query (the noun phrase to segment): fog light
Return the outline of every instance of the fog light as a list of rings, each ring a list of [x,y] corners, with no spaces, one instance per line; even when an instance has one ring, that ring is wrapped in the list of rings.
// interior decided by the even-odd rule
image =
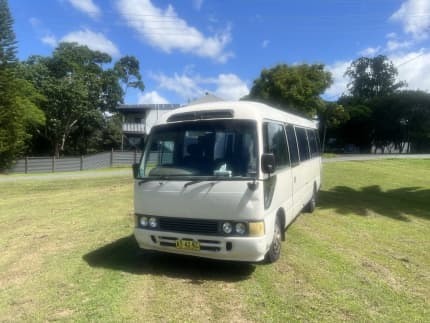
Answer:
[[[222,229],[225,234],[231,234],[233,230],[233,227],[231,223],[229,222],[225,222],[224,224],[223,222]]]
[[[235,226],[235,230],[237,234],[242,235],[244,235],[246,231],[246,225],[243,223],[237,223]]]
[[[149,226],[148,225],[148,218],[144,216],[143,216],[139,218],[139,222],[140,226],[145,227]]]
[[[158,223],[157,224],[157,219],[153,217],[152,216],[149,220],[149,226],[152,228],[156,228]]]

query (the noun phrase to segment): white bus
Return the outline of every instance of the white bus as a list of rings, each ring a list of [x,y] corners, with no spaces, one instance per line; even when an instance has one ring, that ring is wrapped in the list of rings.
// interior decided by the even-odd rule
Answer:
[[[140,163],[133,166],[135,181],[134,189],[135,227],[134,234],[140,248],[216,259],[255,262],[264,260],[274,263],[279,257],[286,228],[303,209],[311,212],[315,209],[316,197],[321,181],[321,161],[317,131],[315,122],[256,102],[241,101],[206,103],[177,109],[165,115],[151,130]]]

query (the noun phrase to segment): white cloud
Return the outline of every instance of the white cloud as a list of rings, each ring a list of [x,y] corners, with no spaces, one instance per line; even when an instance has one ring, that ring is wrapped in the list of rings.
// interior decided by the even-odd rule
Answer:
[[[386,37],[386,38],[391,39],[395,39],[397,38],[397,34],[395,32],[391,32],[387,34]]]
[[[117,47],[113,42],[108,39],[101,33],[94,32],[88,29],[83,29],[85,30],[74,31],[64,36],[61,40],[63,42],[76,42],[82,45],[86,45],[91,49],[100,51],[108,54],[114,57],[119,57],[120,53]]]
[[[377,47],[369,47],[359,52],[358,54],[362,56],[373,56],[380,51],[381,47],[379,46]]]
[[[56,37],[50,33],[41,38],[42,43],[46,44],[52,47],[56,47],[58,43]]]
[[[390,51],[394,51],[408,48],[414,44],[410,41],[399,41],[395,40],[391,39],[393,40],[388,40],[386,47],[387,50]]]
[[[328,100],[333,100],[337,98],[343,94],[347,92],[347,85],[349,82],[349,78],[344,75],[347,69],[350,65],[352,61],[338,61],[331,65],[328,65],[327,68],[332,74],[333,79],[333,83],[330,88],[327,89],[323,96],[325,98]]]
[[[231,73],[227,74],[219,74],[217,78],[213,81],[216,86],[214,93],[221,98],[228,100],[237,100],[241,98],[249,93],[249,89],[246,83],[240,79],[237,75]]]
[[[152,91],[150,92],[142,94],[139,94],[138,99],[138,104],[165,104],[169,103],[167,99],[166,99],[160,95],[155,91]]]
[[[404,54],[394,55],[390,58],[397,67],[399,75],[398,79],[406,82],[408,86],[408,89],[415,90],[419,89],[426,91],[430,91],[430,51],[426,50],[421,50],[419,51],[415,51]]]
[[[208,77],[206,78],[185,72],[186,73],[180,74],[176,73],[170,77],[164,74],[153,74],[150,76],[157,81],[159,87],[176,93],[185,100],[192,100],[204,95],[207,92],[213,93],[223,99],[228,100],[237,100],[249,93],[249,89],[245,81],[241,80],[237,75],[231,73],[225,74],[220,74],[215,77]]]
[[[71,5],[77,9],[85,13],[91,17],[96,18],[100,16],[101,12],[100,8],[92,1],[94,0],[68,0]]]
[[[429,34],[430,20],[430,0],[406,0],[396,12],[392,15],[390,19],[402,23],[404,32],[412,35],[416,39],[422,39],[426,38]]]
[[[29,22],[33,28],[39,27],[41,25],[41,21],[38,18],[32,17],[30,19],[29,17]]]
[[[170,5],[164,10],[153,5],[150,0],[119,0],[117,4],[119,12],[124,18],[129,26],[135,29],[144,40],[148,42],[153,46],[159,48],[163,51],[169,53],[174,50],[178,50],[185,53],[191,53],[201,57],[208,57],[216,61],[223,63],[233,56],[232,52],[225,51],[225,47],[231,40],[231,36],[229,28],[220,33],[207,37],[194,27],[188,25],[186,21],[178,16],[174,8]]]
[[[203,0],[193,0],[193,8],[198,11],[200,10],[203,4]]]
[[[400,53],[389,55],[388,57],[398,69],[398,81],[406,81],[408,90],[417,90],[430,91],[430,78],[428,77],[430,74],[430,51],[423,49],[419,51],[413,51],[406,53]],[[323,96],[325,99],[332,100],[347,92],[348,78],[344,76],[345,71],[350,65],[352,61],[340,61],[326,67],[332,73],[334,81],[333,85],[325,92]]]
[[[262,48],[267,48],[270,43],[270,40],[263,40],[262,45],[261,43]]]
[[[196,78],[189,76],[185,74],[180,75],[176,73],[170,77],[164,74],[160,73],[161,74],[152,74],[151,77],[155,79],[158,83],[159,87],[176,93],[184,99],[189,100],[196,98],[204,94],[205,90],[201,88],[198,84],[198,77]]]

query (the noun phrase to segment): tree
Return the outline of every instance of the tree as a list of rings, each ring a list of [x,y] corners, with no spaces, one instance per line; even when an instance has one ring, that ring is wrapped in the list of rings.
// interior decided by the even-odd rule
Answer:
[[[125,56],[115,63],[114,70],[118,76],[123,86],[124,95],[126,94],[129,87],[136,88],[143,92],[144,88],[144,83],[143,83],[139,68],[139,61],[133,56]]]
[[[300,113],[310,117],[314,117],[319,109],[323,109],[324,103],[320,96],[332,83],[332,78],[330,72],[324,70],[324,65],[320,64],[307,65],[309,64],[293,65],[280,64],[270,69],[263,69],[259,77],[254,82],[249,95],[244,98],[265,102],[283,109]]]
[[[407,83],[403,82],[398,82],[396,81],[398,73],[392,62],[384,55],[380,55],[373,58],[361,57],[352,62],[345,73],[351,80],[348,87],[351,96],[365,100],[371,99],[375,97],[381,97],[393,94]]]
[[[430,94],[422,91],[401,91],[392,95],[377,99],[372,102],[374,114],[374,126],[375,130],[374,139],[375,145],[381,148],[385,148],[392,145],[401,151],[403,151],[407,142],[409,145],[408,150],[416,153],[423,152],[428,152],[430,149]]]
[[[33,87],[30,83],[17,77],[16,68],[17,63],[16,52],[16,42],[15,35],[13,31],[13,20],[10,14],[7,1],[5,0],[0,0],[0,169],[7,168],[16,157],[25,148],[27,141],[31,138],[30,131],[35,127],[44,123],[44,114],[37,106],[44,98]]]
[[[104,68],[105,64],[111,63],[111,57],[107,54],[97,51],[90,50],[87,46],[82,46],[75,43],[61,43],[49,57],[32,56],[21,65],[23,75],[34,84],[37,89],[46,96],[47,100],[42,106],[47,116],[47,122],[44,130],[33,144],[38,149],[48,142],[56,156],[66,153],[77,154],[84,154],[101,149],[104,139],[103,135],[106,127],[111,126],[107,121],[107,116],[115,112],[118,104],[123,102],[124,93],[119,82],[127,82],[128,86],[135,86],[143,88],[139,71],[139,63],[134,57],[128,56],[115,64],[113,68]],[[117,71],[121,70],[123,74]]]
[[[318,114],[319,126],[322,131],[322,152],[325,152],[326,139],[327,135],[327,130],[331,128],[331,129],[336,128],[343,124],[349,120],[349,115],[342,105],[338,104],[335,102],[325,102],[322,108],[319,109]]]

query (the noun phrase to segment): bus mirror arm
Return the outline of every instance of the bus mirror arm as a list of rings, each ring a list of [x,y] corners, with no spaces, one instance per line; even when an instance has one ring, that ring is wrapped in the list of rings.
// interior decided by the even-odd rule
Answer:
[[[138,176],[139,172],[139,165],[138,163],[134,163],[132,166],[133,172],[133,176],[135,180]]]
[[[259,184],[255,178],[254,178],[252,182],[249,182],[247,183],[248,187],[251,191],[255,191],[258,187]]]

